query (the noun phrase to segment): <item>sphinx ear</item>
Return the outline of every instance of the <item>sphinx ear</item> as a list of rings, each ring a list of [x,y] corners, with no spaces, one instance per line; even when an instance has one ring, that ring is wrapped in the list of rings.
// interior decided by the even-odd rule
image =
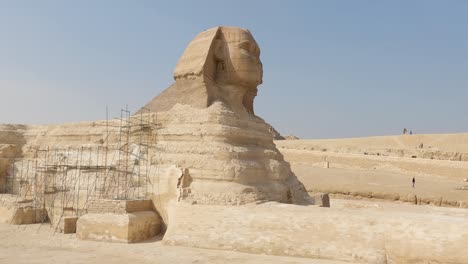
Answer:
[[[214,46],[214,56],[216,60],[224,60],[225,58],[224,48],[223,41],[220,39],[215,39],[213,44]]]

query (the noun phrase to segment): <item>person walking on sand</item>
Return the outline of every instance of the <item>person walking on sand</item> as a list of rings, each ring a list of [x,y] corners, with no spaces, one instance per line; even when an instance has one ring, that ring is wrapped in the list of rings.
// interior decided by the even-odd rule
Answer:
[[[415,177],[413,177],[412,182],[412,187],[415,188]]]

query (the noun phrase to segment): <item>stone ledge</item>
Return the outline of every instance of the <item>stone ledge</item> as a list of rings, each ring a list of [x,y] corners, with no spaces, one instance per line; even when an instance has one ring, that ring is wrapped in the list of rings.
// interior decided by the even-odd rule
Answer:
[[[153,211],[153,205],[151,200],[124,200],[102,199],[97,199],[91,201],[88,208],[88,213],[96,213],[100,214],[105,213],[124,214],[136,212],[147,211]]]
[[[260,205],[227,206],[187,205],[180,204],[172,209],[169,217],[171,221],[163,239],[163,245],[184,246],[209,249],[238,251],[247,253],[290,256],[317,259],[329,259],[345,261],[352,263],[451,263],[464,264],[468,258],[468,252],[465,248],[468,242],[468,223],[464,216],[444,216],[436,217],[422,213],[414,213],[409,217],[398,215],[390,217],[387,213],[368,211],[364,214],[356,214],[356,211],[330,208],[273,203],[267,203]]]
[[[125,214],[119,214],[111,213],[97,214],[95,213],[87,214],[79,218],[76,225],[77,238],[84,240],[89,240],[124,243],[134,243],[149,239],[157,235],[161,230],[161,221],[159,215],[153,211],[142,211]]]

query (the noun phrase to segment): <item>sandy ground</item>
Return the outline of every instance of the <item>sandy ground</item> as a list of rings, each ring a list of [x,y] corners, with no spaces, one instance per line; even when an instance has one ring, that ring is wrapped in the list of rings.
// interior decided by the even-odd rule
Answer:
[[[408,216],[422,214],[427,215],[431,215],[435,218],[444,216],[449,217],[466,218],[468,222],[468,210],[461,208],[456,208],[442,207],[427,205],[413,205],[408,203],[398,202],[376,201],[357,200],[337,199],[331,199],[331,207],[347,211],[359,213],[363,213],[367,211],[372,211],[381,213],[390,217],[403,216]]]
[[[47,224],[42,225],[38,224],[19,226],[0,224],[0,263],[95,263],[103,264],[118,263],[181,263],[247,263],[278,263],[291,264],[295,263],[326,264],[344,264],[345,262],[276,256],[258,255],[227,251],[222,251],[163,245],[159,238],[144,243],[132,244],[124,244],[84,241],[76,239],[75,235],[54,234]]]
[[[456,134],[418,134],[408,135],[382,136],[355,138],[331,139],[314,139],[292,140],[279,140],[274,143],[279,147],[286,147],[294,149],[314,149],[318,150],[325,149],[329,151],[345,153],[361,153],[365,151],[370,151],[379,150],[384,152],[388,150],[412,151],[416,150],[421,151],[431,151],[458,152],[468,154],[468,133],[458,133]],[[424,149],[417,149],[423,142]]]
[[[290,164],[293,171],[309,192],[324,192],[332,194],[336,198],[369,199],[382,199],[392,201],[406,201],[415,203],[454,207],[468,208],[468,133],[460,134],[439,134],[369,137],[363,138],[334,139],[314,140],[287,140],[275,141],[276,145]],[[411,181],[414,176],[416,180],[416,187],[412,188]],[[424,148],[418,147],[420,143],[424,143]]]
[[[277,256],[258,255],[227,251],[222,251],[163,245],[159,238],[136,244],[124,244],[84,241],[76,239],[75,235],[55,234],[47,224],[40,224],[17,226],[5,224],[0,224],[0,263],[128,263],[132,262],[137,263],[289,263],[334,264],[341,264],[345,262]],[[417,206],[406,203],[400,203],[376,201],[366,201],[331,199],[332,207],[342,210],[364,215],[371,211],[386,215],[390,217],[401,216],[411,217],[412,215],[429,214],[435,217],[459,217],[468,218],[468,210],[430,206]]]
[[[306,164],[292,164],[292,169],[310,192],[325,192],[341,194],[349,194],[351,198],[370,198],[394,200],[404,200],[416,196],[427,200],[436,205],[441,201],[450,201],[454,203],[458,201],[468,201],[468,190],[458,190],[457,187],[464,184],[458,180],[449,179],[442,177],[404,173],[373,170],[360,170],[329,168],[329,169],[313,167]],[[412,188],[412,177],[414,176],[416,180],[415,188]]]

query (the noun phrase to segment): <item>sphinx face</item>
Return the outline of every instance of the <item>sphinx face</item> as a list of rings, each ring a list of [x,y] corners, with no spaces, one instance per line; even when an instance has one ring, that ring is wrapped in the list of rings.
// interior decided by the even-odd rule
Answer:
[[[237,28],[223,28],[221,32],[224,44],[222,48],[222,60],[220,66],[218,66],[218,74],[222,83],[246,86],[250,88],[255,88],[262,83],[262,79],[263,73],[262,64],[260,60],[260,50],[258,45],[252,36],[249,31]]]

